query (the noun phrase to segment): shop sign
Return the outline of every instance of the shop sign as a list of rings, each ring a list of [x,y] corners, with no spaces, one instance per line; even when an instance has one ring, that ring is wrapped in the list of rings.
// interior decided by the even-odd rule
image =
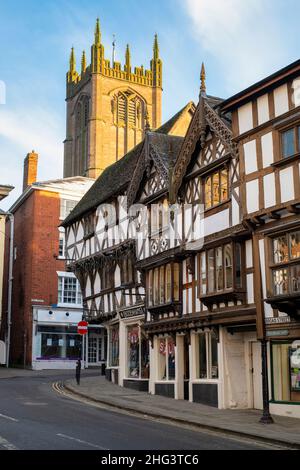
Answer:
[[[270,318],[266,318],[265,322],[267,323],[265,324],[284,324],[291,323],[291,321],[290,317],[272,317]]]
[[[145,315],[145,309],[144,307],[141,307],[137,308],[119,312],[121,320],[122,319],[126,319],[143,315]]]
[[[289,331],[287,330],[275,330],[273,331],[267,331],[266,335],[268,336],[266,337],[278,337],[278,336],[282,337],[289,336]]]

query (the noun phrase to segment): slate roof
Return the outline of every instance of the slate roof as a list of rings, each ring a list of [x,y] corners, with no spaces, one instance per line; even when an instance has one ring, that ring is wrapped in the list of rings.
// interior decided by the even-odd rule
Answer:
[[[65,227],[73,223],[80,218],[86,213],[95,209],[101,204],[123,191],[127,188],[130,182],[144,145],[144,140],[121,159],[107,168],[99,177],[94,184],[64,221],[61,225]],[[174,162],[182,144],[183,138],[168,135],[176,123],[184,113],[190,106],[191,106],[191,102],[187,105],[161,127],[155,131],[151,133],[150,141],[153,142],[165,162],[170,158],[172,162]]]

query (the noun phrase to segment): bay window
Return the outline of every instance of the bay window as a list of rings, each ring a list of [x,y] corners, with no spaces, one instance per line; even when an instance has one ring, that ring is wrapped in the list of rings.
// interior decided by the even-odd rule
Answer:
[[[202,297],[243,288],[242,275],[242,268],[243,264],[242,247],[240,243],[229,243],[224,245],[213,248],[201,253],[198,257],[198,266],[199,292],[199,296]]]
[[[272,239],[272,260],[271,264],[272,280],[272,285],[273,295],[277,296],[281,296],[300,293],[300,230],[278,236]]]
[[[177,263],[170,263],[157,268],[153,269],[148,272],[147,281],[147,303],[148,307],[156,307],[180,301],[180,285],[181,281],[180,270],[180,265]]]

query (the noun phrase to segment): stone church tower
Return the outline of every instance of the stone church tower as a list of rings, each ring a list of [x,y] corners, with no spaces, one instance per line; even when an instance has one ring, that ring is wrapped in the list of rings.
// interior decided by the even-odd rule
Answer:
[[[81,176],[96,178],[102,173],[104,169],[122,157],[143,139],[147,124],[153,129],[160,127],[161,123],[162,91],[162,61],[160,60],[157,36],[155,36],[153,51],[153,57],[150,64],[150,70],[145,70],[143,66],[132,68],[130,50],[127,45],[124,67],[113,59],[112,63],[105,58],[104,49],[101,39],[100,23],[97,19],[94,44],[91,49],[91,64],[87,66],[85,52],[82,56],[80,75],[76,70],[76,61],[73,47],[70,59],[70,68],[67,74],[67,136],[65,141],[64,160],[64,177]]]

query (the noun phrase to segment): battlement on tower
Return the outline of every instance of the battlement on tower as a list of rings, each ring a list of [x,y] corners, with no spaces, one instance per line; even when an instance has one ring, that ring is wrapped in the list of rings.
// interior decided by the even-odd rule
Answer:
[[[113,63],[109,60],[105,58],[105,52],[104,47],[101,41],[100,22],[97,20],[94,43],[91,49],[91,64],[86,67],[86,56],[84,51],[81,62],[81,74],[76,71],[76,61],[74,48],[72,48],[70,60],[70,68],[67,74],[67,98],[71,98],[79,92],[81,88],[85,85],[93,73],[100,74],[105,77],[121,80],[128,83],[142,85],[142,86],[162,88],[162,62],[159,56],[159,48],[157,35],[155,35],[153,50],[153,57],[150,63],[150,69],[145,69],[143,65],[132,69],[129,45],[127,45],[125,57],[125,63],[122,68],[122,63],[116,61]]]

